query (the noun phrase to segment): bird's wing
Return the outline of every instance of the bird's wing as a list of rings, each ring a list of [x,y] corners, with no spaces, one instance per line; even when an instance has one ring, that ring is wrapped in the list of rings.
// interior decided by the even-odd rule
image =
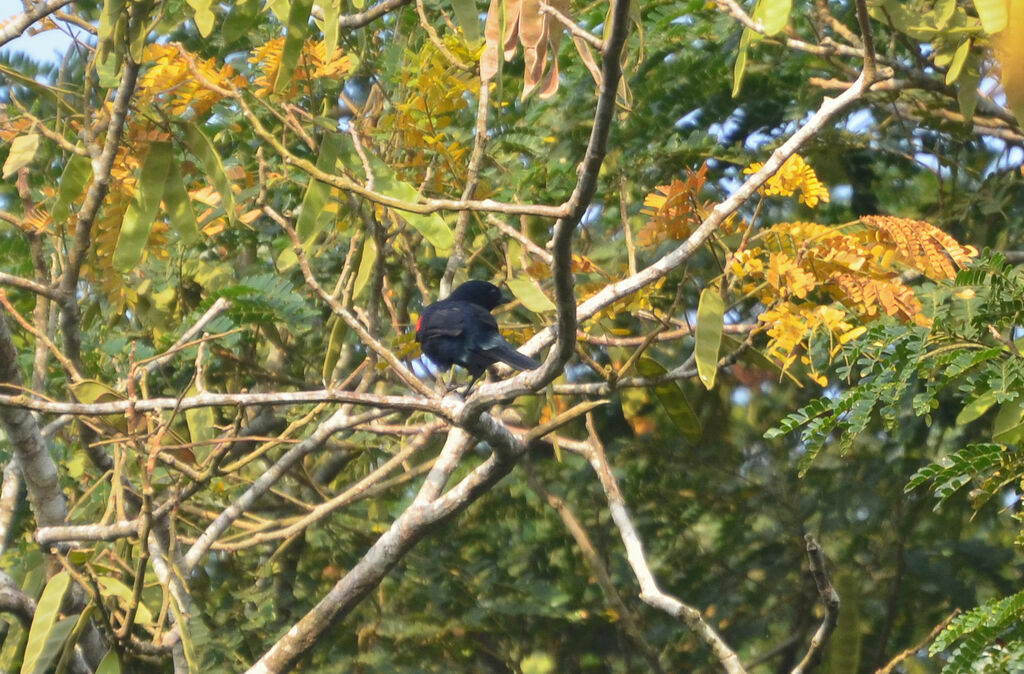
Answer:
[[[451,337],[457,337],[465,333],[467,321],[477,318],[475,312],[467,307],[480,308],[465,302],[441,302],[430,306],[421,316],[418,322],[416,334],[418,342],[434,338]],[[493,322],[493,316],[481,309],[490,318]]]

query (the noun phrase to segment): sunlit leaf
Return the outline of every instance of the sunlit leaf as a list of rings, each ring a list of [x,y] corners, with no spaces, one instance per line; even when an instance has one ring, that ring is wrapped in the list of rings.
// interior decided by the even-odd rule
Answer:
[[[196,125],[196,124],[190,123],[184,126],[188,148],[200,161],[205,172],[221,196],[221,204],[229,221],[233,224],[236,220],[235,207],[235,198],[231,182],[227,175],[221,158],[209,137]]]
[[[301,210],[295,228],[300,241],[305,244],[313,239],[336,219],[336,211],[327,208],[332,186],[310,177],[302,203]],[[341,145],[340,134],[328,133],[323,137],[316,165],[319,170],[329,173],[334,172]]]
[[[59,182],[57,198],[51,211],[54,221],[58,223],[66,220],[69,216],[70,205],[81,195],[92,176],[92,164],[88,157],[75,154],[70,157],[63,171]]]
[[[120,580],[110,576],[99,576],[97,580],[104,594],[116,597],[122,601],[126,606],[133,601],[133,589]],[[152,625],[154,620],[154,616],[145,604],[141,602],[137,606],[137,611],[136,620],[139,624],[148,625]]]
[[[1007,4],[1015,1],[1013,0],[974,0],[974,4],[985,31],[991,35],[993,35],[1001,31],[1006,27],[1008,19],[1008,13]]]
[[[528,278],[519,277],[507,280],[507,286],[511,291],[522,303],[525,308],[534,313],[541,313],[555,310],[556,306],[538,286],[535,282]]]
[[[40,138],[39,134],[33,133],[28,133],[16,137],[11,144],[7,158],[4,164],[2,178],[6,179],[31,162],[34,158],[39,145]]]
[[[457,23],[462,29],[468,42],[475,43],[480,37],[480,26],[479,13],[474,0],[452,0],[452,4]]]
[[[752,20],[761,22],[767,35],[772,37],[783,30],[788,22],[792,4],[792,0],[759,0],[752,15]]]
[[[274,93],[280,94],[292,83],[308,29],[308,23],[314,0],[292,0],[288,17],[286,37],[280,64],[274,84]]]
[[[337,316],[332,316],[327,325],[332,325],[330,335],[322,369],[322,380],[325,386],[330,386],[331,382],[331,376],[333,372],[341,353],[341,348],[348,331],[348,324]]]
[[[163,196],[169,222],[184,244],[188,245],[198,242],[200,237],[198,225],[193,207],[181,174],[180,167],[173,162],[168,174]]]
[[[168,179],[168,174],[172,161],[172,150],[169,143],[158,142],[152,145],[145,161],[130,205],[126,213],[121,227],[113,257],[113,263],[118,270],[125,273],[134,268],[140,261],[151,232]]]
[[[186,0],[187,4],[194,9],[194,19],[197,27],[200,33],[203,37],[208,37],[213,30],[216,17],[210,8],[213,4],[212,0]]]
[[[695,334],[695,355],[699,378],[709,391],[714,385],[718,367],[718,355],[722,339],[725,305],[718,288],[709,285],[702,290],[698,306],[697,323]]]
[[[376,262],[378,253],[375,243],[372,237],[367,237],[364,243],[359,265],[353,287],[353,298],[358,298],[367,285]]]

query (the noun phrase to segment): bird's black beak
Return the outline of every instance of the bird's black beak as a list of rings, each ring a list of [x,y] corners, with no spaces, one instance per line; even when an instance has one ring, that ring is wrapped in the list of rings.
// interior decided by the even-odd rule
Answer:
[[[507,304],[511,302],[516,298],[507,292],[503,291],[501,294],[501,300],[499,305]]]

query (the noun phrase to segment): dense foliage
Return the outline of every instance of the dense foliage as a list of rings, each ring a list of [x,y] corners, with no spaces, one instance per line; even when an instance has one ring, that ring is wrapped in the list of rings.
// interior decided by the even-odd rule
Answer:
[[[209,0],[48,0],[0,25],[0,458],[5,466],[0,505],[0,671],[283,671],[296,665],[314,671],[807,671],[1014,671],[1024,666],[1020,491],[1024,488],[1021,229],[1024,4],[1013,0],[814,2],[536,2],[279,0],[212,4]],[[469,277],[502,283],[516,300],[496,314],[506,336],[546,365],[514,378],[503,369],[464,400],[437,381],[412,336],[421,309]],[[3,44],[34,31],[74,37],[60,63],[37,62]]]

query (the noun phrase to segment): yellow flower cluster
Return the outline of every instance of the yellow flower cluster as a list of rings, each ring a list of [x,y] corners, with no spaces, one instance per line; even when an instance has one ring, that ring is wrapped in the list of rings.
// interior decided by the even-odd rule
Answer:
[[[813,170],[800,155],[794,154],[787,159],[782,166],[765,184],[761,189],[761,193],[767,196],[775,195],[786,196],[792,196],[799,190],[799,202],[813,208],[820,202],[829,202],[830,198],[828,190],[819,180]],[[744,169],[744,174],[751,174],[761,169],[764,164],[757,162]]]
[[[184,118],[190,111],[192,118],[201,117],[221,98],[219,94],[202,86],[190,72],[188,63],[177,47],[165,44],[150,43],[145,49],[143,56],[143,64],[151,64],[140,79],[139,100],[144,103],[169,106],[171,115]],[[195,66],[205,79],[219,86],[232,82],[237,86],[245,86],[245,79],[236,75],[229,64],[217,68],[214,59],[205,60],[194,58]]]
[[[326,45],[324,41],[307,40],[303,45],[297,68],[287,91],[282,94],[286,98],[291,97],[297,89],[299,83],[310,79],[332,77],[341,78],[349,72],[352,66],[351,58],[336,47],[333,54],[326,54]],[[258,87],[254,93],[258,97],[268,96],[273,90],[284,49],[285,36],[271,40],[253,50],[248,60],[262,73],[255,77],[253,83]]]

